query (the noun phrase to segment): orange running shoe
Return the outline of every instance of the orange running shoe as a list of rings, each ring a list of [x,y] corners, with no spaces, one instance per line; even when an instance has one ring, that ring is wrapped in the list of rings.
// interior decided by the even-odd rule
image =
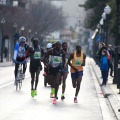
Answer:
[[[54,98],[54,94],[50,93],[50,98]]]

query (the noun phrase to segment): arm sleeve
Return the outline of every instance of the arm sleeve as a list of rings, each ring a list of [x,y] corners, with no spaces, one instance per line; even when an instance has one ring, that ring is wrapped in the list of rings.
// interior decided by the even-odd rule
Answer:
[[[18,48],[19,44],[16,44],[14,50],[14,60],[16,60],[18,51]]]

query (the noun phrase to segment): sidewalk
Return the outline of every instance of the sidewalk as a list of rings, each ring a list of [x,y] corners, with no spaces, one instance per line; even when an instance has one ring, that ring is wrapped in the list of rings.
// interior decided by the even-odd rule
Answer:
[[[111,105],[114,112],[115,112],[116,116],[118,119],[119,120],[120,120],[120,112],[118,112],[118,109],[120,109],[120,94],[117,93],[119,93],[119,89],[117,89],[117,85],[116,84],[112,84],[113,78],[114,77],[109,76],[108,79],[108,84],[105,86],[101,86],[102,91],[104,95],[104,97],[108,99]],[[101,73],[100,69],[98,65],[97,66],[95,62],[91,57],[90,61],[90,65],[91,63],[94,72],[97,78],[99,84],[103,83],[102,82]]]
[[[2,62],[0,62],[0,67],[3,67],[14,66],[14,63],[11,61],[5,61],[5,60]]]

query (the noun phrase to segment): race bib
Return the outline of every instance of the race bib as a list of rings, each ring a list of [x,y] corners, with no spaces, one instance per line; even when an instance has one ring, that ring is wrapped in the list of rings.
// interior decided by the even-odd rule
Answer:
[[[40,59],[41,57],[41,52],[35,52],[34,55],[34,59]]]
[[[66,65],[68,63],[68,59],[66,57]]]
[[[53,63],[61,63],[62,61],[62,57],[57,56],[53,56]]]
[[[82,60],[79,60],[75,59],[75,66],[81,66],[82,62]]]

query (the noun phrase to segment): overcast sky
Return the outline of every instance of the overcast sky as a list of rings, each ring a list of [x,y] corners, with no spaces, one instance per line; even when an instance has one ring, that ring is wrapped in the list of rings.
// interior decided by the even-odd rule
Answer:
[[[84,8],[79,7],[78,5],[80,4],[84,4],[85,0],[68,0],[64,1],[60,2],[62,1],[57,1],[51,2],[54,4],[59,7],[62,7],[62,9],[65,17],[66,15],[67,19],[68,23],[67,21],[68,25],[69,23],[68,28],[71,24],[71,26],[75,26],[75,24],[76,24],[78,19],[81,19],[79,20],[84,21],[85,13]]]

